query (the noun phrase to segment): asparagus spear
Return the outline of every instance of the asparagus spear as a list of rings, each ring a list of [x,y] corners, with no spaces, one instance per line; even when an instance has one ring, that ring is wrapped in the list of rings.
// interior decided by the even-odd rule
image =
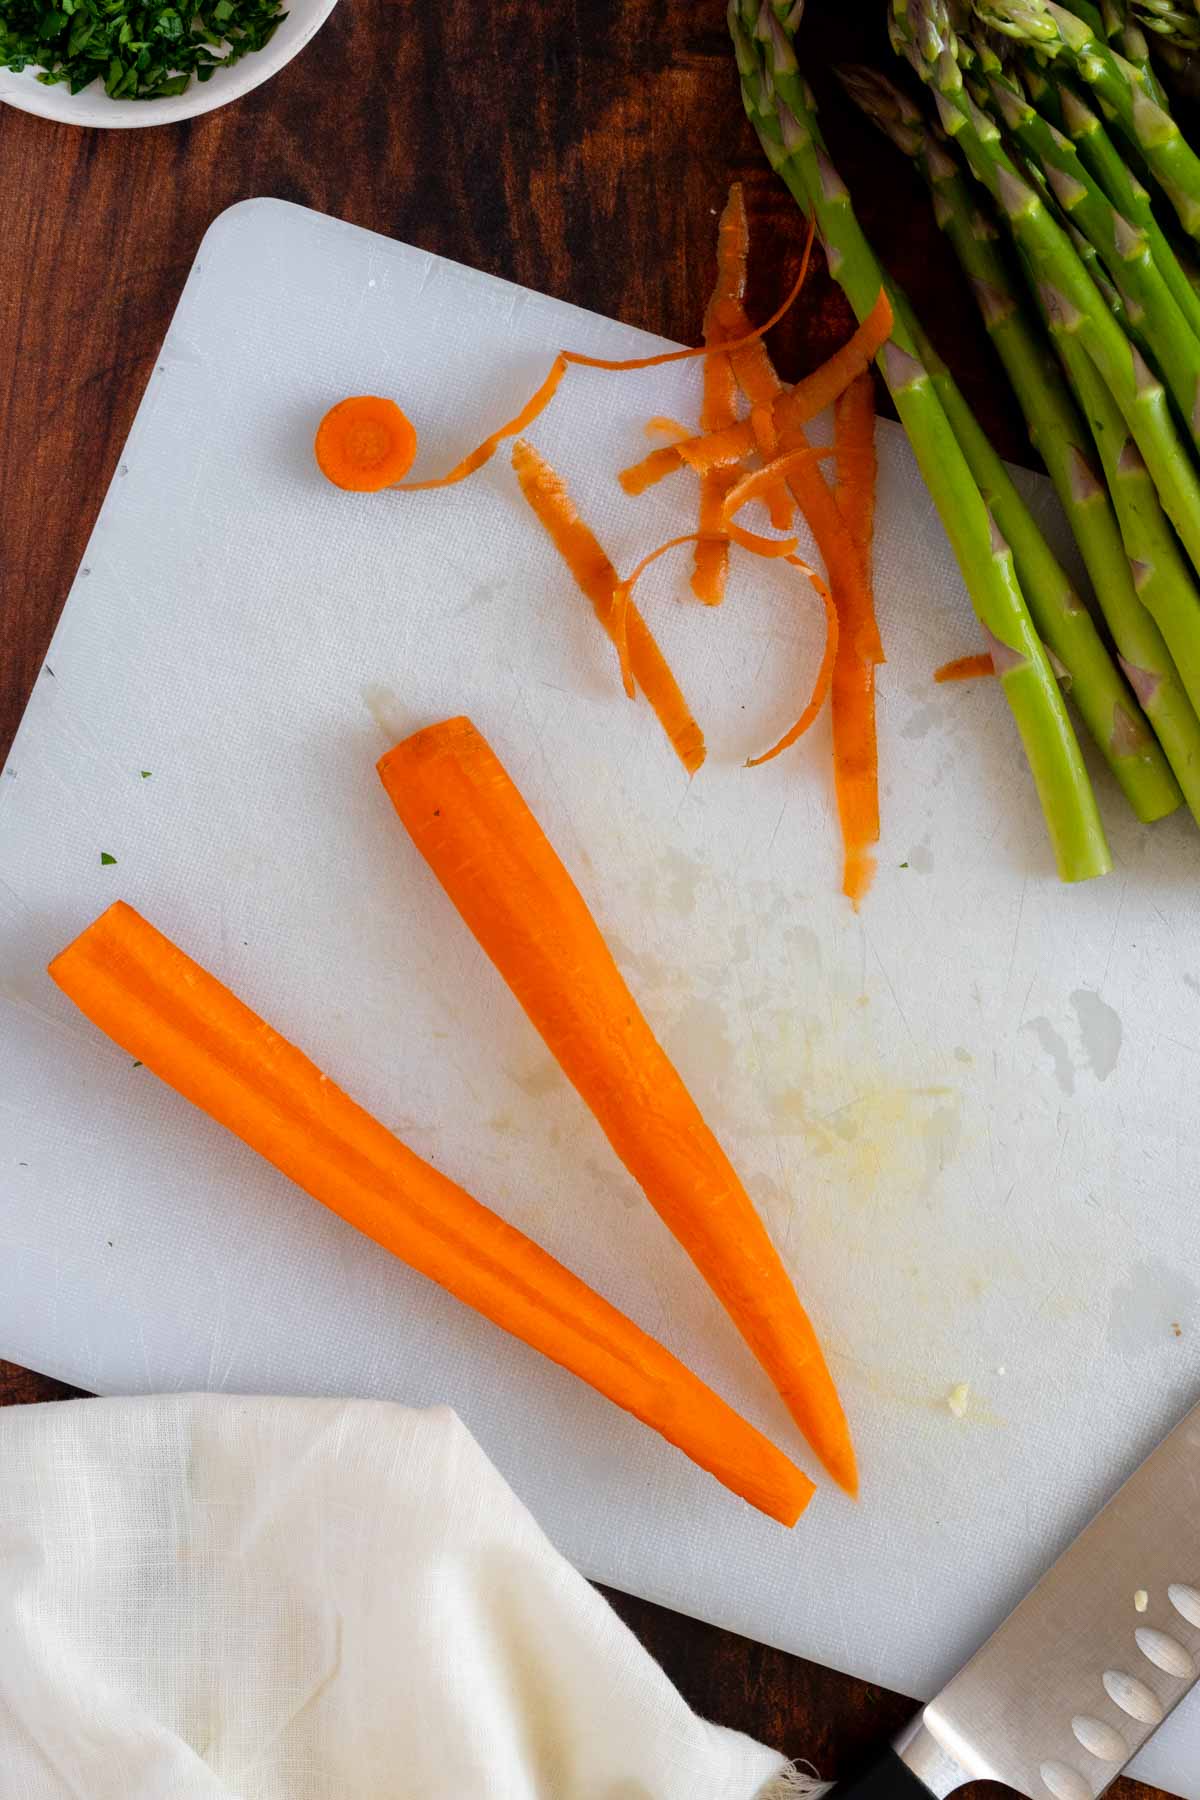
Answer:
[[[1100,119],[1065,80],[1057,84],[1061,125],[1073,141],[1080,158],[1120,213],[1145,232],[1153,259],[1193,331],[1200,335],[1200,301],[1175,251],[1157,221],[1148,191],[1130,169]]]
[[[1063,58],[1095,92],[1100,104],[1144,157],[1189,235],[1200,236],[1200,160],[1188,145],[1166,106],[1152,93],[1142,70],[1113,50],[1087,19],[1050,0],[975,0],[979,15],[999,32],[1036,44],[1044,51]]]
[[[1003,122],[1034,165],[1042,171],[1062,211],[1097,250],[1122,295],[1128,312],[1137,319],[1155,360],[1184,416],[1191,419],[1200,404],[1200,342],[1152,255],[1148,231],[1119,213],[1083,162],[1073,143],[1040,117],[1033,107],[1002,83],[992,81],[989,94]]]
[[[918,345],[894,300],[896,326],[878,361],[952,546],[971,601],[993,647],[1000,683],[1022,737],[1062,879],[1079,881],[1108,871],[1112,862],[1086,769],[1043,645],[1034,630],[1016,577],[1011,553],[981,495],[919,355]],[[870,311],[884,282],[883,272],[855,217],[849,197],[820,140],[812,97],[801,79],[791,46],[766,0],[729,0],[729,19],[748,112],[770,161],[804,211],[815,218],[833,272],[860,320]],[[797,0],[790,17],[797,23],[804,0]]]
[[[1118,650],[1127,664],[1140,670],[1142,656],[1149,655],[1158,680],[1142,684],[1162,722],[1160,741],[1194,808],[1200,805],[1200,726],[1160,638],[1160,656],[1147,638],[1159,638],[1134,588],[1114,511],[1089,459],[1091,437],[1051,354],[1015,288],[1007,263],[995,245],[995,227],[974,206],[971,190],[955,162],[927,131],[922,114],[883,78],[866,71],[842,71],[843,82],[854,99],[920,169],[933,192],[936,217],[956,251],[1029,426],[1032,442],[1041,454],[1067,516]],[[1160,818],[1178,807],[1181,793],[1126,683],[1118,676],[1087,612],[1077,603],[1071,618],[1070,646],[1041,634],[1074,678],[1070,694],[1140,818]]]
[[[988,189],[1038,278],[1042,294],[1065,330],[1076,331],[1118,406],[1152,476],[1165,509],[1195,566],[1200,569],[1200,481],[1174,424],[1163,387],[1138,350],[1130,344],[1079,259],[1068,235],[1051,215],[1035,187],[1023,178],[1001,145],[999,130],[964,92],[939,0],[893,0],[893,39],[898,49],[934,88],[942,125],[962,150],[975,177]],[[923,49],[910,25],[910,11],[919,25]]]
[[[1200,704],[1200,590],[1165,516],[1145,464],[1127,432],[1123,419],[1078,340],[1049,321],[1073,388],[1088,419],[1114,503],[1136,591],[1166,642],[1194,708]],[[1189,782],[1181,773],[1180,778],[1194,811]],[[1135,685],[1142,689],[1145,684],[1135,675]]]

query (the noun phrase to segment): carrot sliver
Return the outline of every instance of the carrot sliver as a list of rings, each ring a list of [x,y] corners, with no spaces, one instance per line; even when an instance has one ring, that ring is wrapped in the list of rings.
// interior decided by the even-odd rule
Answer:
[[[716,279],[704,315],[703,334],[708,347],[730,335],[723,318],[726,307],[734,307],[739,315],[746,285],[749,230],[741,183],[733,183],[718,225]],[[724,601],[729,567],[729,543],[709,535],[721,530],[724,513],[723,500],[733,477],[717,469],[701,476],[698,515],[699,536],[696,543],[691,587],[695,597],[711,607]],[[711,348],[705,359],[700,424],[705,433],[735,425],[737,421],[737,387],[729,354]]]
[[[408,1149],[221,983],[127,905],[118,901],[52,962],[49,974],[87,1017],[122,1048],[335,1213],[394,1255],[648,1424],[752,1504],[790,1526],[805,1507],[813,1486],[787,1458],[656,1342],[540,1247]]]
[[[672,444],[687,440],[692,434],[691,428],[669,416],[657,415],[646,421],[644,428],[645,436],[667,438]]]
[[[778,450],[778,437],[771,403],[752,405],[750,420],[759,452],[768,463],[776,457]],[[785,483],[781,480],[767,489],[765,496],[772,525],[776,530],[785,531],[789,529],[793,518],[794,508]]]
[[[487,463],[503,441],[516,436],[538,418],[554,397],[566,372],[569,359],[566,353],[559,352],[542,384],[514,416],[494,431],[444,476],[413,482],[395,483],[397,491],[428,491],[453,485],[465,479]]]
[[[789,460],[786,479],[825,564],[839,623],[830,683],[836,792],[843,847],[843,890],[857,909],[870,884],[875,865],[866,848],[879,838],[878,780],[875,717],[875,664],[883,660],[871,595],[870,562],[875,482],[874,413],[868,371],[870,360],[891,332],[891,309],[882,291],[874,309],[846,346],[797,388],[786,391],[762,342],[732,357],[736,376],[752,406],[752,420],[770,406],[777,449]],[[833,401],[835,405],[835,445],[814,451],[803,429],[808,419]],[[831,490],[818,464],[832,450],[837,462],[838,491]],[[745,499],[757,492],[753,475],[738,484]]]
[[[787,393],[779,408],[779,424],[781,432],[790,424],[805,425],[832,404],[871,363],[890,337],[893,323],[892,309],[885,293],[882,289],[871,311],[844,345],[813,373],[799,381]]]
[[[758,767],[772,760],[793,745],[815,722],[830,691],[839,643],[839,621],[832,594],[820,576],[799,558],[791,558],[805,574],[823,603],[826,626],[826,638],[822,658],[809,702],[795,723],[771,749],[747,761],[746,768]]]
[[[695,597],[708,606],[717,606],[724,601],[729,568],[729,541],[733,536],[725,522],[725,500],[728,489],[736,477],[734,471],[714,470],[701,478],[697,541],[690,587]],[[748,549],[756,547],[744,537],[740,540]]]
[[[456,718],[433,726],[397,744],[379,763],[380,777],[414,843],[604,1131],[616,1154],[696,1264],[778,1389],[801,1429],[832,1475],[852,1493],[858,1481],[846,1418],[812,1325],[751,1199],[632,996],[582,896],[497,756],[468,719]]]
[[[941,665],[934,673],[934,679],[938,684],[975,679],[994,675],[995,669],[993,659],[990,653],[985,652],[963,656]]]
[[[625,492],[635,497],[683,466],[678,450],[673,444],[655,449],[637,463],[620,472],[618,479]]]
[[[524,496],[567,565],[578,586],[590,600],[603,627],[617,645],[619,574],[589,528],[582,520],[561,478],[530,444],[520,439],[513,447],[512,463]],[[657,643],[634,603],[622,607],[628,662],[628,675],[648,700],[688,774],[694,774],[704,762],[706,753],[703,735]]]

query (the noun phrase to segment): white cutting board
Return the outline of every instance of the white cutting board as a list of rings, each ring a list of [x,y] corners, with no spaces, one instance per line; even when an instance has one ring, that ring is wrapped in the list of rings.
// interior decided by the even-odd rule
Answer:
[[[710,762],[689,786],[647,709],[622,700],[609,645],[519,498],[505,456],[457,490],[347,497],[320,480],[309,449],[315,420],[345,392],[395,392],[422,432],[421,470],[442,469],[531,390],[559,345],[619,356],[654,348],[645,335],[293,206],[264,199],[226,212],[205,238],[0,786],[0,1354],[103,1392],[184,1389],[357,1394],[453,1403],[564,1552],[590,1575],[910,1693],[933,1691],[1200,1391],[1200,929],[1200,837],[1185,819],[1139,828],[1101,777],[1118,870],[1078,890],[1058,885],[1003,701],[993,685],[936,690],[930,671],[979,636],[903,438],[882,425],[878,588],[889,662],[880,680],[884,832],[877,886],[857,919],[839,895],[826,722],[770,768],[742,767],[797,711],[818,656],[815,604],[786,571],[742,557],[721,612],[685,605],[687,552],[658,564],[641,597],[710,737]],[[413,851],[374,775],[382,714],[413,724],[466,710],[494,743],[590,900],[638,996],[764,1209],[823,1333],[856,1429],[865,1486],[857,1507],[825,1486],[793,1535],[755,1515],[647,1431],[356,1236],[98,1036],[45,979],[45,961],[115,896],[126,897],[287,1034],[406,1140],[569,1262],[791,1450],[802,1454],[787,1417],[687,1261],[645,1204]],[[692,522],[693,488],[682,474],[632,502],[612,474],[644,451],[647,415],[695,415],[697,367],[686,364],[634,376],[574,370],[532,437],[564,472],[619,566]],[[1139,1766],[1146,1778],[1200,1798],[1200,1704],[1184,1708]],[[1200,1529],[1177,1574],[1200,1583]],[[965,1380],[971,1404],[958,1420],[945,1396]]]

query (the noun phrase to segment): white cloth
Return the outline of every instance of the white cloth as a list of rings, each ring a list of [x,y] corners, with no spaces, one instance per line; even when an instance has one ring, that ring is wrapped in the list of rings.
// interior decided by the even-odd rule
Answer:
[[[697,1718],[607,1604],[555,1551],[451,1411],[416,1412],[386,1403],[188,1395],[53,1403],[0,1410],[0,1790],[5,1800],[582,1800],[744,1800],[804,1790],[769,1749]]]

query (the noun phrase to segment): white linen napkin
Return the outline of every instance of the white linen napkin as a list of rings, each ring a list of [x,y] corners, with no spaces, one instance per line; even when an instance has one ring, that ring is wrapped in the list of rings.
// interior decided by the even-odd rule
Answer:
[[[0,1410],[0,1785],[6,1800],[527,1800],[766,1800],[812,1787],[761,1744],[698,1719],[598,1593],[558,1555],[453,1413],[375,1402],[175,1395],[52,1403]]]

